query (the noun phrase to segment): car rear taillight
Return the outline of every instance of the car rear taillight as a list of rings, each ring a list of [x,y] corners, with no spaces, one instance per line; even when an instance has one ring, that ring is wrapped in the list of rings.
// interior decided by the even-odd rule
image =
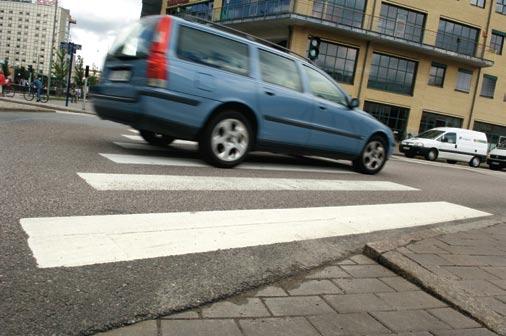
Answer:
[[[148,85],[159,87],[166,87],[168,65],[167,54],[172,26],[172,19],[170,16],[166,16],[161,18],[157,25],[147,62],[147,75]]]

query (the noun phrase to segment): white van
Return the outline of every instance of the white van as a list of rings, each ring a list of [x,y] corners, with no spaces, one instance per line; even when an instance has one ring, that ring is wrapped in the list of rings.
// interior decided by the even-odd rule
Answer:
[[[491,151],[490,152],[487,161],[488,164],[490,169],[495,170],[500,170],[504,168],[506,168],[506,137],[500,137],[497,146]]]
[[[432,161],[438,159],[444,159],[449,163],[453,164],[459,161],[468,163],[472,167],[478,167],[480,163],[485,161],[487,157],[488,147],[487,137],[484,133],[465,129],[455,128],[443,128],[435,128],[425,132],[413,138],[402,141],[399,147],[400,151],[410,158],[420,155],[424,156],[427,160]]]

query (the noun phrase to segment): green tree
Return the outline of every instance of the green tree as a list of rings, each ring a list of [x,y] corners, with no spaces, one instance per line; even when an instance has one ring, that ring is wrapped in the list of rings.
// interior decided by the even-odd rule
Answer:
[[[59,49],[54,60],[52,68],[52,75],[54,79],[54,84],[57,88],[57,94],[62,95],[68,72],[68,64],[66,58],[66,53],[64,49]]]
[[[77,56],[76,62],[74,68],[74,74],[73,78],[74,84],[78,87],[83,87],[84,85],[85,72],[84,65],[84,61],[82,57],[81,56]]]
[[[19,67],[16,67],[15,70],[15,77],[18,79],[27,79],[29,78],[29,74],[27,69],[23,66]]]
[[[88,78],[88,86],[91,87],[97,85],[99,80],[98,81],[97,72],[99,71],[95,64],[93,64],[90,70],[90,74]]]

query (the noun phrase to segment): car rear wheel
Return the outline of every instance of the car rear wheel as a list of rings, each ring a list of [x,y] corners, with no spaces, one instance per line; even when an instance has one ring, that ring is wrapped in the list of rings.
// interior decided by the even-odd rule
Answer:
[[[382,137],[375,136],[368,141],[363,150],[359,158],[353,161],[353,166],[355,170],[359,172],[364,174],[373,175],[379,172],[384,166],[386,162],[387,158],[387,153],[386,148],[385,141]]]
[[[430,149],[425,155],[426,160],[431,161],[435,161],[437,159],[438,155],[438,151],[435,149]]]
[[[470,160],[469,165],[470,166],[474,168],[475,168],[479,167],[481,163],[481,159],[478,157],[476,156],[474,157]]]
[[[251,147],[253,137],[249,120],[241,113],[234,111],[227,111],[219,114],[212,119],[204,129],[199,142],[199,148],[204,160],[214,166],[221,168],[232,168],[242,162],[245,158]]]
[[[142,138],[150,144],[154,146],[158,146],[163,147],[170,145],[174,140],[174,138],[166,135],[145,130],[140,130],[139,132]]]

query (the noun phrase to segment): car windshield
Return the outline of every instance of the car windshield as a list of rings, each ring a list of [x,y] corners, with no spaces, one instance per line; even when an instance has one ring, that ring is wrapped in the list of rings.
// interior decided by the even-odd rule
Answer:
[[[444,133],[444,131],[438,130],[431,130],[424,132],[417,136],[417,138],[430,139],[434,139],[438,137]]]
[[[159,19],[156,17],[154,18],[149,18],[141,20],[119,33],[108,54],[109,57],[113,57],[121,59],[126,58],[145,58],[149,53],[149,47],[153,38],[155,26]]]

